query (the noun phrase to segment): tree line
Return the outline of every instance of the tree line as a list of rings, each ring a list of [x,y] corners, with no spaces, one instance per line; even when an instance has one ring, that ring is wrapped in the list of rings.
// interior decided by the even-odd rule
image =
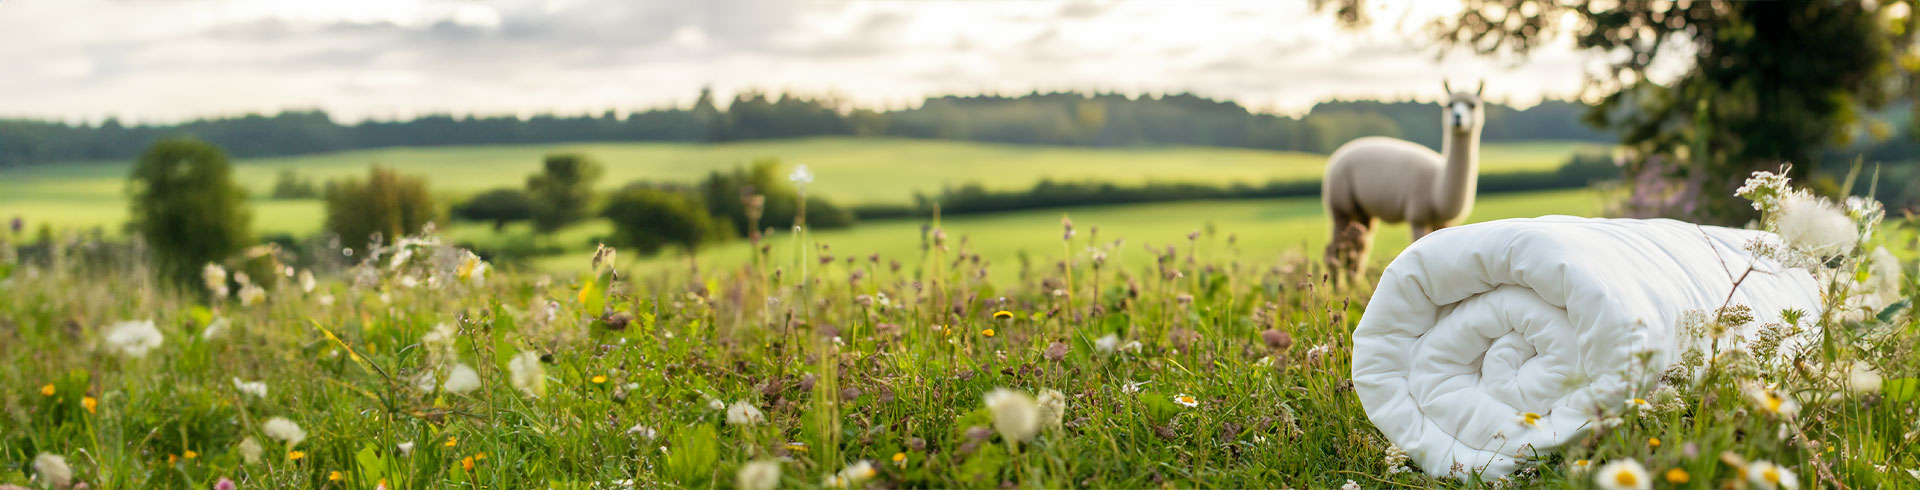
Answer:
[[[1155,145],[1220,146],[1324,153],[1355,137],[1373,135],[1395,136],[1438,147],[1441,131],[1436,106],[1422,102],[1334,101],[1317,104],[1308,115],[1297,118],[1255,112],[1236,102],[1188,94],[1130,96],[1107,93],[1051,92],[1009,96],[944,96],[927,98],[919,107],[888,111],[849,109],[834,99],[789,94],[775,97],[755,90],[737,94],[723,110],[704,89],[692,106],[653,109],[621,115],[611,111],[596,115],[478,116],[429,115],[404,121],[369,121],[342,125],[320,110],[195,120],[178,124],[126,125],[115,119],[80,125],[28,120],[0,120],[0,167],[43,163],[133,159],[156,141],[187,136],[218,145],[237,158],[306,154],[379,147],[635,141],[710,142],[817,136],[866,136],[964,140],[1003,143],[1113,147]],[[1578,122],[1587,107],[1581,103],[1550,100],[1524,110],[1497,104],[1489,106],[1484,137],[1488,141],[1545,139],[1607,141],[1613,137]]]

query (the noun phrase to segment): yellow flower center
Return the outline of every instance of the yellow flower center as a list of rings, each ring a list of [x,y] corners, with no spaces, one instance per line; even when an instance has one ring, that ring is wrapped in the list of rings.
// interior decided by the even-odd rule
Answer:
[[[1780,411],[1784,401],[1782,398],[1777,396],[1772,393],[1767,393],[1766,395],[1767,408],[1769,412],[1776,413]]]
[[[1524,423],[1528,425],[1535,425],[1541,416],[1538,413],[1527,412],[1522,414]]]
[[[987,337],[991,337],[995,336],[995,331],[991,328],[982,330],[982,335]]]
[[[1628,487],[1637,486],[1637,477],[1633,472],[1622,470],[1615,473],[1614,479],[1619,486]]]
[[[1685,484],[1690,480],[1690,476],[1688,472],[1680,468],[1672,468],[1666,474],[1666,478],[1668,482],[1675,484]]]
[[[906,454],[902,452],[897,454],[893,455],[892,460],[897,463],[898,462],[903,462],[906,458]]]
[[[1577,467],[1586,467],[1590,465],[1590,460],[1585,459],[1576,460],[1573,464]]]
[[[1770,483],[1777,485],[1781,479],[1780,474],[1777,468],[1769,467],[1762,471],[1761,475],[1764,480]]]
[[[1645,400],[1640,398],[1636,398],[1632,401],[1637,405],[1646,405],[1650,404]]]

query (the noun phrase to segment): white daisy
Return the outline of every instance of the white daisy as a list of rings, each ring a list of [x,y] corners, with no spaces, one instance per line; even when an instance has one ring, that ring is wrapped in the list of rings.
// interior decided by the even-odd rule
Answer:
[[[1786,489],[1791,490],[1799,488],[1799,483],[1797,477],[1792,471],[1765,460],[1759,460],[1747,466],[1746,472],[1749,482],[1756,487],[1765,490]]]
[[[104,339],[107,344],[120,351],[126,356],[137,358],[145,357],[149,351],[160,346],[163,341],[163,336],[151,320],[144,321],[129,321],[116,323],[110,327]]]
[[[1172,399],[1175,403],[1190,408],[1197,407],[1199,403],[1196,397],[1183,393],[1174,395]]]
[[[1644,467],[1636,461],[1631,459],[1613,461],[1601,467],[1595,472],[1595,483],[1604,490],[1645,490],[1651,488],[1651,481]]]

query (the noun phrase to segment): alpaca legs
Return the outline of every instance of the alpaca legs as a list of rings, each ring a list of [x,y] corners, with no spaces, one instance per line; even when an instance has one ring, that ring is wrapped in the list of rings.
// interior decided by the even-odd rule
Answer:
[[[1357,213],[1336,213],[1329,213],[1332,220],[1331,234],[1324,259],[1337,287],[1343,284],[1356,284],[1364,272],[1372,244],[1375,221],[1372,217]]]

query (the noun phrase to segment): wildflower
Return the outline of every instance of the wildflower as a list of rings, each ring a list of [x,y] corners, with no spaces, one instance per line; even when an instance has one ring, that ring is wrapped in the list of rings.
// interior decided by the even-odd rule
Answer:
[[[1579,459],[1569,463],[1569,473],[1575,475],[1584,473],[1591,468],[1591,461],[1588,459]]]
[[[1789,396],[1784,395],[1776,390],[1762,385],[1757,382],[1749,382],[1744,386],[1744,390],[1751,401],[1765,413],[1791,419],[1799,410],[1799,404]]]
[[[897,452],[891,458],[897,467],[898,466],[904,467],[907,460],[907,454],[904,452]]]
[[[729,425],[758,425],[765,421],[765,416],[758,408],[743,400],[734,403],[727,409],[726,420]]]
[[[295,450],[291,450],[288,452],[287,459],[290,461],[296,461],[300,460],[304,458],[306,454],[302,451]]]
[[[1652,411],[1653,407],[1651,403],[1645,399],[1636,397],[1627,400],[1626,403],[1629,408],[1637,409],[1638,411],[1643,413]]]
[[[396,448],[402,456],[410,455],[415,446],[415,443],[411,441],[397,443]]]
[[[981,334],[986,337],[994,337],[996,333],[994,329],[989,328],[981,330]]]
[[[1803,193],[1789,193],[1781,199],[1778,217],[1774,217],[1775,230],[1791,248],[1822,260],[1830,257],[1849,254],[1861,238],[1854,222],[1844,211],[1826,200]]]
[[[743,464],[737,472],[737,486],[743,490],[772,490],[778,486],[781,476],[781,467],[778,460],[759,460]]]
[[[806,184],[811,183],[814,179],[814,175],[808,166],[801,164],[796,166],[794,170],[788,176],[789,180],[797,184],[803,188]]]
[[[1767,460],[1761,460],[1754,462],[1746,468],[1745,474],[1751,484],[1763,490],[1788,489],[1797,489],[1799,484],[1796,474]]]
[[[263,450],[259,443],[252,437],[246,437],[238,444],[237,449],[244,461],[250,464],[259,462],[263,452]]]
[[[84,396],[82,399],[82,406],[87,410],[89,414],[93,414],[97,413],[98,400],[94,397],[90,396]]]
[[[1039,394],[1037,401],[1039,417],[1043,428],[1054,429],[1061,427],[1066,407],[1066,396],[1055,389],[1042,389]]]
[[[545,392],[545,372],[538,355],[530,351],[524,351],[510,360],[509,364],[510,380],[513,386],[531,396],[537,397]]]
[[[1648,444],[1650,448],[1656,448],[1660,447],[1662,443],[1661,440],[1656,437],[1648,438]]]
[[[1268,329],[1261,332],[1261,337],[1264,343],[1273,351],[1284,351],[1290,348],[1293,342],[1291,335],[1284,331],[1277,329]]]
[[[340,471],[332,471],[328,476],[328,480],[335,482],[345,479]]]
[[[105,340],[107,344],[120,351],[127,356],[135,358],[143,358],[149,351],[160,346],[163,341],[162,333],[157,329],[151,320],[145,321],[129,321],[117,323],[111,326],[106,335]]]
[[[590,378],[590,382],[594,384],[604,384],[608,380],[607,376],[603,375],[596,375]]]
[[[316,288],[316,283],[315,278],[309,269],[301,269],[298,275],[298,281],[303,292],[310,293]]]
[[[1143,386],[1149,383],[1149,381],[1142,381],[1138,382],[1128,382],[1122,386],[1122,392],[1125,393],[1131,394],[1140,392]]]
[[[202,340],[210,341],[221,337],[229,326],[230,322],[225,318],[214,318],[202,331],[201,336]]]
[[[479,285],[484,283],[488,265],[472,252],[467,252],[465,258],[462,263],[457,269],[456,274],[459,279],[471,282],[475,285]]]
[[[56,389],[55,385],[51,384],[47,384],[41,387],[40,391],[43,396],[50,397],[56,393]]]
[[[1330,347],[1325,344],[1320,344],[1310,349],[1307,353],[1307,361],[1311,364],[1318,364],[1330,351]]]
[[[1143,346],[1140,341],[1134,340],[1136,341],[1130,341],[1118,347],[1116,350],[1120,352],[1132,353],[1136,354],[1142,351]]]
[[[1069,350],[1068,345],[1064,342],[1053,342],[1043,353],[1043,357],[1048,360],[1057,362],[1064,359]]]
[[[461,465],[464,471],[472,471],[474,468],[474,463],[475,461],[473,457],[469,456],[462,459],[461,461]]]
[[[1611,462],[1599,468],[1595,474],[1595,482],[1604,490],[1625,490],[1629,489],[1642,490],[1651,488],[1651,482],[1644,467],[1634,460],[1629,459]]]
[[[1008,320],[1012,319],[1015,315],[1011,312],[1006,310],[1000,310],[993,313],[993,318],[997,320]]]
[[[1119,338],[1114,334],[1108,334],[1095,340],[1094,345],[1097,351],[1102,354],[1110,354],[1114,353],[1119,343]]]
[[[1183,393],[1174,396],[1173,401],[1178,404],[1189,408],[1198,407],[1198,402],[1196,398],[1190,395]]]
[[[877,476],[877,471],[869,461],[861,460],[848,465],[837,474],[838,481],[844,482],[846,486],[853,486]]]
[[[1384,461],[1389,468],[1388,473],[1393,474],[1403,473],[1413,471],[1404,465],[1410,460],[1410,457],[1403,449],[1396,444],[1390,444],[1385,452]]]
[[[984,401],[993,418],[995,430],[1004,438],[1010,442],[1023,442],[1034,436],[1039,429],[1040,421],[1039,407],[1034,399],[1025,393],[1002,388],[994,390],[986,395]]]
[[[230,478],[224,477],[220,477],[213,486],[213,490],[237,490],[237,485]]]
[[[1359,484],[1352,480],[1346,480],[1345,484],[1341,486],[1341,490],[1361,490],[1362,488]]]
[[[289,447],[297,445],[306,438],[306,433],[295,423],[283,417],[273,417],[264,423],[263,430],[269,437],[283,441]]]
[[[268,386],[262,381],[248,382],[235,377],[231,379],[237,391],[243,394],[251,395],[257,398],[265,398],[268,393]]]
[[[721,400],[714,398],[708,398],[707,403],[707,407],[711,410],[723,410],[726,408],[726,404]]]
[[[265,291],[261,286],[250,284],[242,287],[237,296],[243,305],[255,305],[264,301],[265,295]]]
[[[657,432],[653,429],[640,424],[636,424],[628,429],[625,433],[629,435],[633,435],[650,440],[657,436]]]
[[[467,393],[479,388],[481,384],[479,376],[474,368],[463,363],[455,365],[451,370],[448,377],[441,389],[451,393],[460,394]]]
[[[1524,412],[1520,414],[1520,423],[1525,426],[1537,426],[1541,415],[1537,413],[1529,412]]]
[[[1690,482],[1690,476],[1688,472],[1681,468],[1672,468],[1667,471],[1665,475],[1667,482],[1676,485],[1682,485]]]
[[[215,299],[224,299],[229,293],[229,288],[227,280],[227,271],[219,265],[209,263],[203,269],[203,279],[207,288],[213,295]]]
[[[1853,360],[1846,368],[1846,386],[1848,390],[1856,394],[1868,394],[1880,392],[1883,383],[1883,379],[1877,370],[1867,363]]]
[[[41,453],[34,458],[33,465],[34,471],[43,483],[57,489],[69,488],[72,484],[72,470],[63,456],[47,453]]]
[[[458,443],[457,436],[450,436],[443,444],[444,447],[455,447]]]

